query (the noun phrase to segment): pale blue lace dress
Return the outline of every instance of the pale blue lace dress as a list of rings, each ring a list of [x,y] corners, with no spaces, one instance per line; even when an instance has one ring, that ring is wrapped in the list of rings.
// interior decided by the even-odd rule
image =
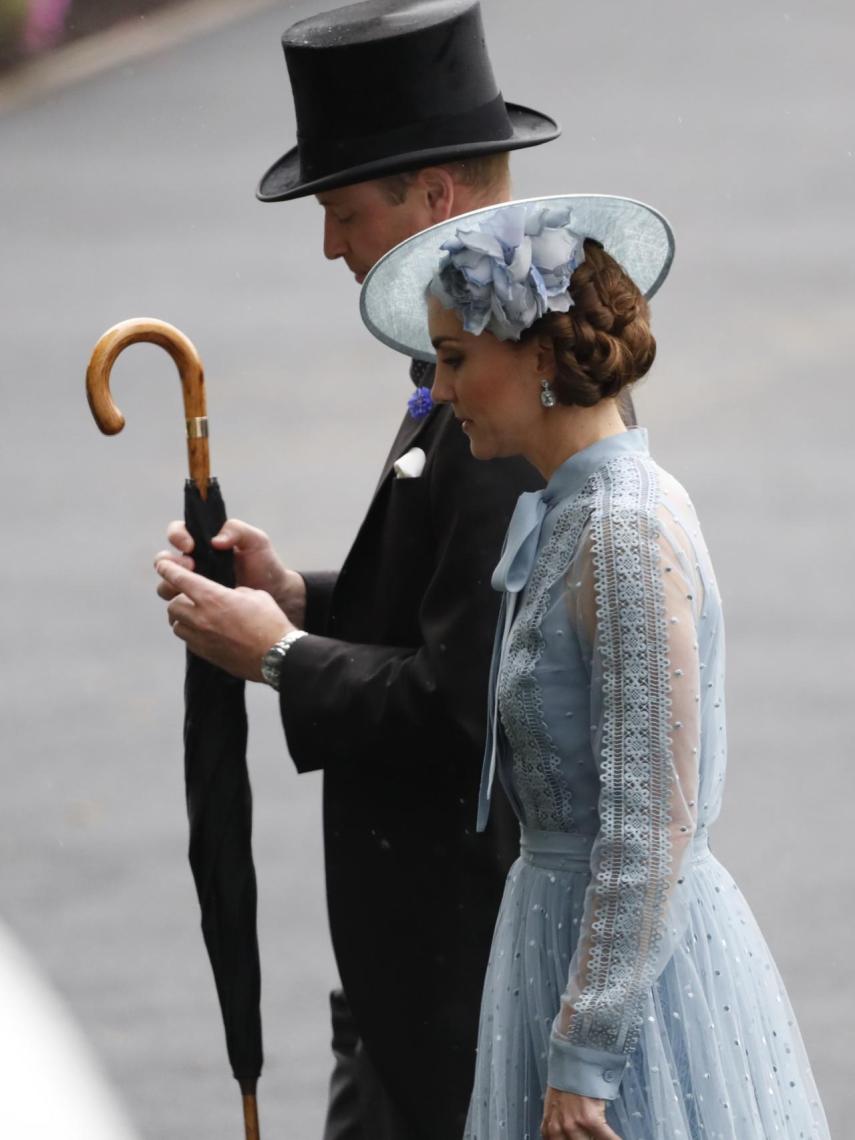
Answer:
[[[723,623],[719,594],[695,513],[686,491],[650,459],[645,431],[634,430],[605,439],[574,456],[557,471],[544,492],[521,497],[493,583],[505,591],[491,685],[494,729],[488,745],[480,814],[483,827],[493,770],[497,771],[522,822],[522,853],[509,875],[494,938],[484,991],[475,1082],[466,1135],[471,1140],[539,1140],[545,1085],[606,1099],[608,1124],[625,1140],[828,1140],[828,1129],[792,1009],[769,951],[740,890],[709,849],[708,832],[720,811],[726,762]]]

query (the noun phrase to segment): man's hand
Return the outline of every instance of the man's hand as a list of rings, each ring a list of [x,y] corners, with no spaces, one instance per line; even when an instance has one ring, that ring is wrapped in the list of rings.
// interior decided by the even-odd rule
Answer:
[[[266,533],[238,519],[228,519],[211,544],[217,550],[234,550],[237,585],[265,591],[272,596],[284,613],[300,627],[305,618],[306,593],[305,584],[299,573],[284,566],[278,557]],[[155,563],[168,560],[188,570],[194,570],[192,555],[194,542],[182,521],[174,521],[168,527],[167,536],[174,549],[159,552],[155,558]],[[164,580],[158,586],[158,595],[170,602],[177,594],[168,581]]]
[[[168,617],[174,633],[197,655],[237,677],[252,681],[261,681],[261,658],[272,646],[295,627],[267,591],[241,587],[231,590],[192,572],[168,556],[157,561],[155,567],[169,591]]]
[[[605,1122],[605,1101],[547,1087],[541,1133],[544,1140],[621,1140]]]

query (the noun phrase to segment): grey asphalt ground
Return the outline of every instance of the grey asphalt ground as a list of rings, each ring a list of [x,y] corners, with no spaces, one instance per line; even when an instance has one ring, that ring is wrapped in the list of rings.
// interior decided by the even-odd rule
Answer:
[[[0,913],[70,1005],[145,1140],[233,1140],[242,1129],[186,863],[180,735],[183,659],[155,596],[151,562],[168,520],[179,513],[185,462],[179,389],[171,361],[154,347],[130,350],[115,369],[113,388],[129,424],[118,439],[100,437],[85,406],[82,374],[100,332],[129,315],[162,316],[194,339],[207,365],[213,461],[232,513],[266,528],[296,567],[335,567],[349,547],[409,392],[405,364],[362,331],[350,274],[320,256],[321,214],[313,200],[263,207],[252,198],[256,178],[294,139],[294,123],[278,35],[309,6],[284,3],[0,114],[0,387],[2,394],[0,617],[4,650],[0,706]],[[485,1],[488,39],[506,98],[552,111],[565,125],[561,141],[515,156],[515,190],[521,195],[577,190],[623,193],[654,203],[672,219],[679,239],[675,270],[653,309],[660,357],[636,399],[657,458],[692,490],[718,570],[729,622],[730,788],[713,843],[750,898],[790,989],[837,1140],[848,1140],[855,1102],[851,1073],[853,1002],[853,613],[852,314],[855,309],[853,10],[850,0],[612,2],[595,5]],[[323,899],[318,777],[297,777],[287,756],[270,691],[249,694],[267,1066],[259,1089],[264,1137],[319,1138],[328,1068],[327,990],[335,979]]]

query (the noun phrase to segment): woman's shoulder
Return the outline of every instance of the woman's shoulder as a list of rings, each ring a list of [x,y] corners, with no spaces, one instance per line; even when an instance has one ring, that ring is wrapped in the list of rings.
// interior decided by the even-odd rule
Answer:
[[[660,513],[663,507],[671,511],[694,516],[695,510],[690,494],[680,480],[659,465],[649,453],[634,453],[617,457],[597,471],[586,490],[589,501],[602,510],[624,510],[654,516]]]
[[[648,453],[633,453],[614,458],[593,473],[580,493],[562,502],[560,510],[567,526],[574,518],[580,525],[574,527],[576,542],[583,548],[594,529],[599,532],[608,519],[651,533],[680,531],[695,544],[702,543],[699,521],[689,493],[678,479],[659,465]]]
[[[660,505],[666,509],[670,515],[680,519],[694,527],[698,527],[698,519],[694,503],[689,492],[681,481],[668,471],[655,464],[659,493]]]
[[[649,452],[639,450],[614,456],[591,473],[582,488],[558,501],[556,514],[566,528],[571,522],[582,523],[582,533],[608,516],[651,521],[679,520],[691,533],[698,530],[697,516],[689,493],[677,478],[659,465]]]
[[[663,484],[667,485],[668,476],[658,466],[647,452],[634,452],[615,457],[593,472],[583,491],[583,497],[592,515],[627,513],[654,516],[658,513]]]

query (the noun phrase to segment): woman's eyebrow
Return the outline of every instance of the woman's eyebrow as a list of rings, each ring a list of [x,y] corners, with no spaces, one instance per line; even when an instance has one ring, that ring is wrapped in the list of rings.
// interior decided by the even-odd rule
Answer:
[[[442,344],[447,342],[456,343],[455,338],[447,336],[440,336],[432,339],[431,343],[434,348],[439,348]]]

